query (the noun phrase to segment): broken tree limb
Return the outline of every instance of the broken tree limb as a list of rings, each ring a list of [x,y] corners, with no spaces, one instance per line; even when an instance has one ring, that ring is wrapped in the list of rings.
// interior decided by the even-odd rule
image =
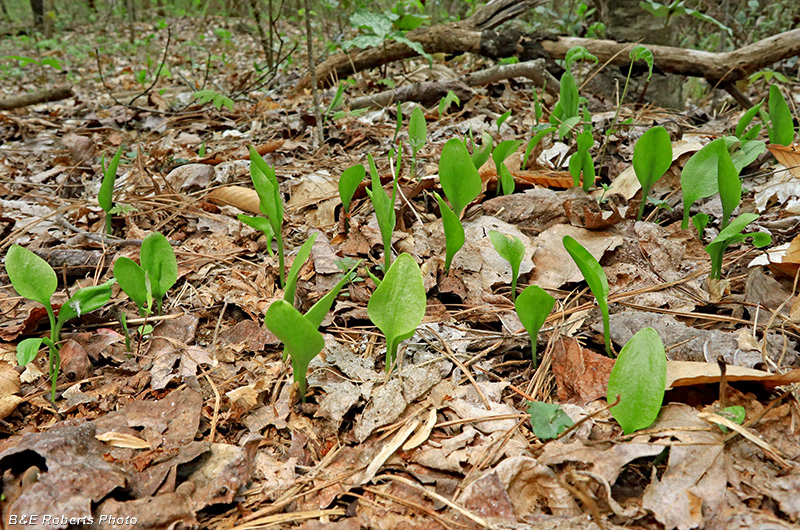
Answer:
[[[349,100],[348,106],[351,110],[370,107],[384,107],[396,102],[415,101],[427,106],[437,103],[442,98],[451,90],[458,96],[461,101],[465,102],[473,95],[469,87],[484,85],[515,77],[525,77],[531,79],[536,86],[545,86],[547,92],[553,95],[558,95],[560,88],[560,82],[545,69],[545,62],[542,58],[534,61],[505,65],[499,65],[454,79],[419,83],[405,86],[400,88]]]
[[[65,99],[72,96],[73,92],[71,87],[57,87],[53,89],[44,90],[18,96],[0,99],[0,110],[11,110],[37,104]]]

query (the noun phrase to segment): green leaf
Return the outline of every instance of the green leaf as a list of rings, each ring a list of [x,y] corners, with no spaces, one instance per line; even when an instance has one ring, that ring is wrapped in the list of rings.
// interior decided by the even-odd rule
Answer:
[[[112,285],[117,282],[114,278],[102,284],[79,289],[59,310],[57,325],[58,331],[69,320],[98,309],[104,305],[110,300],[112,292]]]
[[[746,411],[744,407],[740,406],[729,406],[717,412],[718,415],[726,418],[734,423],[741,425],[744,421],[746,417]],[[723,432],[728,432],[728,428],[722,425],[717,424]]]
[[[637,220],[641,220],[648,195],[652,187],[666,172],[670,168],[672,161],[672,145],[668,132],[662,127],[653,127],[644,133],[636,143],[633,156],[633,167],[642,188],[642,198]]]
[[[789,107],[778,85],[771,84],[768,103],[770,120],[769,137],[771,143],[787,146],[791,144],[794,138],[794,129],[792,117]]]
[[[391,248],[391,237],[396,224],[396,214],[394,207],[397,183],[396,176],[393,184],[392,199],[388,198],[383,188],[372,156],[369,153],[368,158],[371,176],[372,189],[366,189],[369,196],[372,201],[382,238],[384,247],[384,267],[390,267],[392,259]]]
[[[500,129],[502,125],[511,115],[512,112],[510,109],[497,118],[496,122],[496,126],[499,132]]]
[[[315,328],[319,328],[341,289],[345,286],[350,279],[351,275],[356,268],[361,264],[363,260],[358,260],[333,288],[315,303],[304,316]]]
[[[609,314],[608,305],[609,285],[604,271],[598,262],[591,253],[570,236],[564,236],[563,241],[564,246],[578,267],[589,287],[596,299],[602,314],[604,330],[604,335],[606,352],[611,356],[612,352],[609,331]]]
[[[570,71],[566,70],[561,78],[560,93],[560,97],[550,117],[550,123],[554,125],[558,125],[570,118],[577,117],[579,100],[578,89],[574,78]]]
[[[735,136],[742,141],[745,131],[754,118],[759,112],[764,102],[763,103],[763,100],[745,112],[739,120],[736,127],[735,132]]]
[[[271,304],[265,316],[265,323],[268,329],[283,342],[292,360],[294,380],[298,383],[300,394],[305,402],[306,380],[306,375],[309,363],[324,348],[324,340],[321,334],[314,325],[290,304],[284,300],[277,300]]]
[[[273,168],[267,164],[264,160],[252,146],[248,146],[251,160],[250,169],[251,179],[253,183],[260,200],[260,209],[265,216],[269,219],[276,237],[279,237],[281,227],[283,220],[283,203],[281,198],[279,185]]]
[[[705,230],[708,224],[710,219],[708,215],[704,213],[700,212],[692,217],[692,222],[698,232],[698,237],[701,241],[703,239]]]
[[[503,189],[503,194],[511,194],[514,190],[514,182],[513,177],[503,162],[518,149],[522,142],[521,140],[507,140],[499,143],[492,153],[492,157],[496,167],[497,173]]]
[[[541,440],[555,439],[565,430],[575,424],[568,415],[563,411],[559,405],[536,401],[529,402],[528,412],[531,417],[531,422],[533,430],[535,436]]]
[[[549,126],[546,124],[539,124],[533,128],[534,135],[528,143],[525,152],[521,167],[524,169],[528,167],[528,159],[533,149],[544,136],[556,130],[557,128],[553,126]]]
[[[452,260],[457,252],[462,248],[465,242],[465,232],[462,223],[458,217],[445,202],[438,193],[433,192],[435,196],[440,208],[446,241],[446,249],[445,272],[449,271]]]
[[[412,113],[409,124],[409,142],[412,148],[413,155],[416,157],[417,153],[425,144],[427,140],[427,131],[425,118],[421,109],[417,106]]]
[[[453,138],[446,143],[442,150],[439,167],[439,175],[442,188],[452,207],[453,212],[459,217],[466,206],[474,200],[481,192],[481,178],[463,142],[457,138]]]
[[[392,31],[392,21],[386,15],[379,13],[374,13],[364,9],[359,9],[350,16],[350,22],[351,26],[362,29],[366,29],[371,31],[383,40]]]
[[[27,249],[18,245],[12,245],[6,254],[6,269],[13,287],[20,296],[40,303],[49,309],[51,305],[50,300],[57,287],[57,275],[46,261]]]
[[[145,237],[142,242],[140,254],[141,267],[147,272],[151,283],[151,292],[159,311],[161,310],[161,303],[165,293],[177,282],[177,261],[172,246],[164,235],[158,232],[154,232]]]
[[[681,228],[684,229],[688,228],[690,211],[691,207],[697,200],[708,197],[718,192],[718,181],[717,177],[719,144],[725,144],[724,138],[720,138],[711,142],[693,155],[686,164],[681,173],[681,186],[683,194],[684,215]]]
[[[763,141],[753,140],[743,140],[737,149],[730,153],[731,158],[737,174],[740,174],[743,169],[757,159],[759,155],[766,151],[766,146]],[[725,137],[726,142],[729,140],[735,140],[735,137]],[[751,129],[748,133],[755,130],[760,129],[760,125]]]
[[[353,196],[358,187],[363,180],[366,174],[364,166],[360,164],[356,164],[343,172],[339,180],[338,186],[340,198],[342,202],[344,213],[350,213],[350,205]]]
[[[274,235],[270,221],[264,217],[250,216],[243,214],[238,214],[237,217],[240,221],[249,226],[262,232],[266,238],[267,242],[267,251],[270,256],[274,255],[272,248],[272,240],[274,239]]]
[[[143,316],[150,311],[150,303],[152,299],[152,293],[148,293],[148,284],[145,271],[131,259],[123,256],[117,259],[114,265],[113,273],[122,290],[134,301]]]
[[[28,338],[18,343],[17,348],[17,353],[16,353],[18,364],[21,366],[25,366],[34,360],[43,342],[43,338]]]
[[[520,266],[525,252],[525,247],[521,240],[514,236],[508,236],[495,230],[489,232],[490,239],[497,253],[511,265],[512,271],[511,293],[512,301],[516,299],[516,286],[518,278]]]
[[[441,99],[438,105],[438,109],[440,116],[450,107],[453,102],[457,105],[460,105],[460,100],[453,90],[448,90],[446,96]]]
[[[493,137],[487,131],[483,131],[481,148],[479,150],[473,143],[473,152],[471,156],[473,164],[476,169],[480,169],[491,155],[493,148]]]
[[[725,143],[721,143],[718,147],[718,164],[717,168],[718,184],[723,213],[721,224],[721,229],[728,225],[733,210],[738,206],[741,199],[742,191],[742,184],[738,172],[734,166]]]
[[[747,212],[740,215],[729,223],[726,227],[722,229],[714,240],[710,244],[706,246],[705,251],[710,255],[712,264],[711,269],[710,278],[718,280],[721,276],[722,261],[724,252],[731,244],[744,240],[746,236],[742,235],[741,232],[746,226],[759,217],[758,214]],[[754,245],[758,248],[768,245],[771,241],[769,234],[755,233],[749,235],[753,237]]]
[[[576,138],[577,148],[577,152],[571,156],[569,163],[569,169],[570,173],[573,177],[573,186],[578,186],[582,175],[583,184],[583,188],[586,192],[594,183],[596,174],[591,156],[588,151],[594,145],[594,140],[591,131],[584,131]]]
[[[293,262],[287,277],[286,285],[283,299],[293,305],[296,291],[296,286],[300,270],[309,257],[318,232],[314,232],[309,238],[300,248]]]
[[[648,66],[648,72],[649,70],[647,81],[651,79],[653,71],[654,57],[651,50],[641,45],[637,45],[630,51],[629,56],[632,62],[635,62],[640,60],[644,60]]]
[[[665,391],[667,364],[663,343],[657,332],[652,328],[644,328],[635,334],[622,349],[609,377],[607,399],[610,403],[616,401],[616,396],[620,395],[620,402],[609,410],[619,423],[626,435],[649,426],[655,421],[661,408]]]
[[[399,43],[404,44],[413,50],[418,54],[427,60],[431,67],[433,63],[433,56],[427,53],[421,43],[414,41],[412,41],[400,33],[398,32],[391,35],[392,39]]]
[[[538,333],[550,313],[556,302],[555,298],[538,286],[531,285],[525,288],[515,301],[515,308],[517,315],[530,336],[534,369],[537,365],[537,341]]]
[[[575,46],[567,51],[565,58],[565,62],[567,69],[571,68],[577,61],[591,62],[596,64],[600,61],[596,56],[592,54],[583,46]]]
[[[370,297],[367,309],[370,320],[383,332],[387,341],[386,370],[389,371],[396,357],[399,342],[412,336],[424,317],[426,308],[426,294],[420,269],[412,256],[403,252],[395,261],[386,273],[383,280]]]

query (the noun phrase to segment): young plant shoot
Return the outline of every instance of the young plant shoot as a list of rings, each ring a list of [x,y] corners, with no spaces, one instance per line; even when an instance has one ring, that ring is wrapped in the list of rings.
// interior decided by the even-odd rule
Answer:
[[[105,166],[105,153],[101,159],[101,166],[104,175],[98,195],[98,200],[99,204],[106,214],[105,221],[105,231],[108,235],[112,233],[112,208],[114,207],[113,200],[113,190],[116,179],[117,172],[123,147],[120,146],[108,166]]]
[[[274,237],[277,243],[279,266],[279,286],[284,287],[284,252],[282,235],[283,211],[283,203],[278,182],[274,169],[267,164],[261,156],[252,146],[248,146],[250,154],[250,176],[259,197],[259,206],[262,213],[267,217]],[[271,241],[268,235],[268,246]]]
[[[794,138],[794,129],[792,116],[788,105],[778,85],[772,84],[770,88],[768,103],[770,124],[769,122],[769,138],[771,143],[786,146],[790,145]]]
[[[452,208],[449,208],[437,193],[436,196],[441,210],[446,241],[446,251],[445,270],[448,271],[454,256],[464,243],[464,230],[460,220],[461,212],[481,193],[481,181],[480,176],[464,143],[458,139],[451,139],[443,146],[439,167],[440,183]]]
[[[426,308],[426,294],[420,269],[411,254],[403,253],[395,261],[385,274],[384,278],[369,299],[367,309],[370,320],[379,328],[386,338],[386,372],[390,372],[396,359],[399,342],[412,336],[424,317]]]
[[[573,426],[574,422],[563,410],[558,404],[548,403],[537,401],[531,401],[528,408],[534,435],[541,440],[546,440],[555,439],[566,429]]]
[[[594,143],[594,139],[590,130],[585,130],[576,137],[577,151],[570,157],[569,166],[569,171],[573,178],[573,186],[578,187],[582,181],[584,191],[588,191],[594,183],[596,175],[594,166],[594,162],[589,152]]]
[[[761,248],[771,243],[771,235],[759,232],[745,235],[740,233],[747,225],[759,217],[757,214],[747,212],[741,214],[728,224],[705,249],[711,258],[711,271],[709,277],[712,279],[721,279],[722,264],[724,252],[731,245],[743,241],[748,237],[752,237],[754,247]]]
[[[607,401],[613,404],[618,394],[620,399],[618,404],[609,410],[622,428],[624,433],[628,434],[650,426],[656,419],[661,408],[665,392],[667,365],[664,346],[658,333],[652,328],[644,328],[635,334],[623,347],[613,367],[609,378],[607,390]]]
[[[487,131],[483,131],[481,138],[482,143],[480,149],[476,146],[471,134],[470,135],[472,151],[471,157],[474,167],[479,170],[492,154],[493,148],[493,137]]]
[[[666,172],[670,168],[672,161],[672,145],[668,132],[661,126],[651,128],[640,137],[635,146],[633,157],[633,167],[642,189],[642,196],[639,210],[637,216],[637,220],[641,220],[644,212],[648,196],[652,187]]]
[[[56,319],[50,300],[57,287],[57,278],[55,273],[47,262],[32,252],[18,245],[12,245],[6,255],[6,270],[13,287],[20,296],[42,304],[46,311],[50,324],[50,337],[36,338],[29,338],[20,342],[17,347],[17,360],[20,366],[25,366],[34,359],[43,343],[49,347],[49,372],[51,379],[51,401],[55,402],[55,396],[60,363],[59,346],[61,329],[67,321],[100,308],[110,300],[112,284],[116,281],[112,279],[100,285],[81,288],[62,306]]]
[[[344,221],[345,231],[349,230],[350,205],[356,190],[366,175],[366,171],[363,165],[357,164],[344,171],[340,177],[338,187],[340,197],[342,204],[342,210],[344,217]]]
[[[509,140],[499,143],[492,153],[492,157],[495,164],[498,180],[498,195],[500,194],[501,184],[502,186],[502,194],[506,195],[513,194],[515,187],[514,179],[504,161],[518,149],[522,142],[521,140]]]
[[[307,260],[311,252],[312,247],[319,233],[315,231],[301,247],[293,262],[287,277],[286,285],[284,291],[284,300],[293,305],[296,291],[296,286],[300,271],[303,265]]]
[[[555,298],[550,295],[540,287],[531,285],[525,288],[515,302],[515,310],[522,323],[529,335],[531,343],[533,364],[535,369],[537,365],[537,341],[538,333],[550,313],[556,302]]]
[[[525,247],[521,240],[514,236],[508,236],[496,230],[489,231],[490,239],[497,253],[511,265],[512,272],[511,291],[512,302],[516,300],[516,289],[520,266],[525,252]]]
[[[141,315],[146,316],[150,314],[153,300],[156,302],[157,312],[161,312],[162,302],[164,295],[177,281],[177,261],[172,247],[166,237],[156,231],[148,235],[142,242],[140,254],[141,266],[126,257],[120,257],[114,264],[114,274],[123,291],[132,299],[139,309]]]
[[[412,163],[410,175],[412,179],[416,177],[417,157],[418,152],[423,148],[427,140],[427,132],[426,123],[423,111],[418,106],[412,113],[409,124],[409,140],[412,150]]]
[[[391,243],[392,233],[396,224],[396,214],[394,209],[397,187],[397,177],[394,177],[391,198],[387,197],[386,193],[382,185],[372,156],[368,154],[372,188],[367,188],[366,191],[372,201],[382,238],[384,247],[384,272],[391,266],[392,258]]]
[[[564,236],[563,241],[563,245],[578,267],[589,287],[596,299],[602,314],[604,333],[605,348],[608,355],[613,357],[613,351],[611,345],[609,327],[609,314],[608,303],[609,287],[607,278],[604,271],[594,256],[574,239],[569,236]]]

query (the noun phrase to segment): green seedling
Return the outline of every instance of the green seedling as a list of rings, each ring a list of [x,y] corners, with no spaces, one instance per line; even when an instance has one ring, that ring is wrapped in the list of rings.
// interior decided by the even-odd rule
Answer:
[[[710,220],[709,216],[704,213],[700,212],[692,217],[692,222],[698,232],[698,237],[701,241],[704,236],[706,227],[707,227]]]
[[[791,144],[794,138],[794,129],[792,116],[788,105],[778,85],[771,84],[768,102],[769,114],[769,138],[771,143],[787,146]]]
[[[269,166],[252,146],[248,146],[250,154],[250,176],[259,197],[259,206],[261,211],[267,218],[276,241],[279,264],[279,286],[284,287],[284,253],[282,233],[282,227],[284,214],[283,209],[283,203],[278,182],[273,168]],[[270,246],[271,238],[265,233],[268,237],[268,247]]]
[[[512,301],[516,301],[516,289],[520,266],[525,253],[525,247],[521,240],[514,236],[508,236],[498,231],[493,230],[489,232],[490,239],[497,253],[511,265],[512,271],[511,294]]]
[[[367,188],[366,191],[372,201],[382,237],[384,248],[384,271],[388,269],[391,265],[392,258],[391,243],[392,233],[396,224],[396,214],[394,207],[397,189],[397,176],[394,177],[391,198],[389,198],[381,184],[380,179],[373,159],[370,153],[368,158],[371,176],[372,189]]]
[[[736,424],[741,425],[744,421],[746,417],[746,411],[744,407],[740,406],[729,406],[717,412],[718,415],[727,419]],[[723,433],[727,433],[729,430],[727,427],[720,424],[717,424]]]
[[[529,141],[527,145],[521,167],[524,169],[528,167],[528,160],[532,151],[542,138],[548,134],[557,130],[558,128],[541,123],[533,127],[534,136]]]
[[[712,279],[721,279],[721,274],[723,257],[725,250],[731,245],[743,241],[748,237],[752,237],[754,247],[761,248],[771,243],[771,235],[759,232],[745,235],[740,233],[746,226],[759,217],[757,214],[747,212],[740,215],[729,223],[705,249],[711,258],[711,271],[709,277]]]
[[[345,82],[338,85],[337,90],[326,111],[323,116],[323,125],[325,124],[335,109],[339,108],[342,103],[345,90],[348,83]]]
[[[757,124],[748,130],[747,128],[755,117],[760,112],[764,102],[762,101],[752,107],[744,113],[738,122],[735,131],[735,136],[741,141],[750,141],[756,139],[762,128],[762,124]]]
[[[261,231],[264,235],[266,239],[266,250],[270,256],[274,256],[274,252],[272,248],[272,241],[275,239],[271,223],[267,218],[263,217],[251,216],[243,214],[238,214],[237,217],[241,222],[253,228]]]
[[[488,160],[492,153],[493,149],[493,137],[487,131],[483,131],[481,139],[482,143],[480,150],[471,140],[472,152],[471,159],[476,169],[480,169],[483,165]],[[471,129],[470,131],[470,139],[472,140]]]
[[[57,319],[50,300],[57,287],[57,278],[55,273],[47,262],[29,250],[17,245],[12,245],[6,256],[6,270],[13,287],[20,296],[42,304],[46,311],[50,325],[50,337],[29,338],[20,342],[17,347],[17,360],[20,366],[25,366],[34,359],[43,343],[47,345],[49,350],[49,372],[51,379],[51,401],[55,401],[56,386],[60,365],[59,345],[61,329],[67,321],[100,308],[110,300],[112,284],[116,281],[112,279],[102,284],[79,289],[60,309]]]
[[[604,332],[605,348],[608,355],[612,357],[613,353],[610,340],[608,299],[609,291],[608,281],[604,271],[598,262],[591,254],[591,253],[570,236],[564,236],[563,241],[563,245],[575,262],[596,299],[602,314]]]
[[[108,235],[112,233],[112,215],[111,211],[114,206],[113,201],[113,190],[116,178],[119,163],[123,148],[120,146],[108,166],[105,166],[105,153],[101,159],[101,166],[104,175],[98,195],[98,201],[102,209],[106,212],[105,225],[105,231]]]
[[[515,302],[515,310],[522,323],[529,335],[531,343],[533,364],[534,368],[537,366],[537,340],[539,331],[546,320],[555,304],[556,300],[539,286],[528,286],[522,292]]]
[[[177,281],[177,261],[172,247],[166,237],[156,231],[148,235],[142,242],[140,254],[141,267],[128,257],[120,257],[114,264],[114,274],[123,291],[132,299],[139,309],[141,315],[146,316],[151,313],[152,301],[156,302],[157,312],[161,312],[162,302],[164,295]]]
[[[296,291],[296,286],[301,268],[308,258],[311,252],[313,245],[318,234],[315,231],[301,247],[298,252],[288,274],[284,294],[284,300],[293,305]]]
[[[427,142],[427,131],[425,117],[421,109],[417,106],[412,113],[409,124],[409,140],[412,150],[412,163],[410,175],[413,179],[416,175],[417,154]]]
[[[504,160],[517,151],[522,142],[521,140],[505,141],[499,143],[492,153],[492,157],[495,164],[498,177],[498,193],[502,184],[503,195],[508,195],[514,193],[515,185],[514,179],[504,162]]]
[[[349,228],[350,207],[353,196],[366,175],[366,171],[363,165],[358,164],[349,168],[343,172],[339,180],[338,189],[343,208],[343,213],[345,217],[345,231]]]
[[[444,113],[448,110],[450,106],[454,103],[458,106],[460,106],[460,100],[453,90],[449,90],[447,94],[440,101],[438,105],[438,111],[440,116],[444,115]]]
[[[481,190],[481,183],[480,176],[463,142],[458,139],[450,139],[443,148],[439,166],[440,183],[452,207],[448,207],[439,195],[435,194],[441,210],[446,242],[446,250],[445,271],[449,271],[452,259],[465,242],[465,233],[460,220],[460,216],[465,207],[479,195]]]
[[[724,229],[729,224],[732,213],[739,204],[742,194],[742,183],[739,174],[734,165],[725,143],[724,142],[717,145],[717,170],[718,186],[723,214],[720,227]]]
[[[662,127],[653,127],[644,133],[636,143],[633,156],[633,167],[642,189],[642,197],[637,220],[641,220],[643,215],[647,198],[651,188],[666,172],[670,168],[672,161],[672,145],[668,132]]]
[[[588,191],[594,183],[596,174],[594,166],[594,162],[589,152],[594,143],[594,139],[591,131],[586,130],[577,136],[577,150],[570,159],[569,164],[569,171],[573,178],[573,184],[575,187],[579,186],[582,178],[583,186],[584,191]]]
[[[574,425],[573,421],[563,410],[559,405],[536,401],[530,401],[528,409],[534,434],[538,439],[543,440],[556,439],[563,431]]]
[[[232,99],[213,90],[206,89],[204,90],[196,91],[193,93],[193,97],[198,100],[198,104],[203,105],[209,102],[211,102],[218,111],[224,106],[233,112],[234,108],[234,103]]]
[[[403,253],[395,261],[386,273],[383,280],[370,297],[367,309],[370,320],[379,328],[386,338],[386,372],[390,372],[396,359],[398,346],[400,342],[412,336],[424,317],[426,308],[426,294],[420,269],[411,254]]]
[[[289,303],[284,300],[277,300],[271,304],[265,316],[265,323],[268,329],[283,342],[292,362],[294,380],[298,383],[300,396],[305,402],[306,384],[306,375],[309,363],[324,348],[324,339],[316,326]]]
[[[497,118],[496,122],[496,126],[498,131],[499,132],[502,125],[511,115],[512,112],[510,109]]]
[[[566,136],[575,125],[580,121],[580,117],[578,113],[579,102],[580,98],[578,92],[578,88],[572,73],[567,69],[562,76],[560,82],[560,96],[549,117],[549,121],[553,126],[558,127],[558,134],[560,139]]]
[[[644,328],[635,334],[622,348],[609,377],[607,393],[607,401],[612,404],[619,395],[619,403],[609,409],[622,428],[624,433],[628,434],[650,426],[658,416],[664,398],[667,366],[664,346],[658,333],[652,328]]]

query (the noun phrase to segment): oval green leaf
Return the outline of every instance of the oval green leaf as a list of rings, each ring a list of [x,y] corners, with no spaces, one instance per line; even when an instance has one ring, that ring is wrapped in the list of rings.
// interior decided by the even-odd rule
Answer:
[[[434,192],[435,196],[440,208],[446,241],[446,248],[445,271],[449,271],[452,260],[457,252],[462,248],[465,242],[465,232],[462,224],[458,217],[443,200],[439,194]]]
[[[350,209],[350,205],[353,196],[359,185],[363,180],[366,174],[366,169],[362,164],[358,164],[349,168],[343,172],[339,180],[338,189],[344,212],[349,213]]]
[[[461,140],[454,138],[446,143],[442,150],[439,167],[439,175],[442,188],[452,207],[453,212],[459,217],[464,208],[476,198],[481,193],[481,179],[465,145]]]
[[[21,366],[25,366],[29,363],[34,360],[41,346],[43,339],[41,338],[28,338],[18,343],[16,353],[18,364]]]
[[[98,202],[102,209],[107,213],[111,210],[113,203],[113,190],[117,174],[117,171],[123,147],[120,146],[108,166],[104,167],[104,157],[101,161],[104,177],[102,181],[100,189],[98,193]]]
[[[301,247],[293,262],[287,277],[286,285],[283,299],[293,305],[296,291],[296,286],[300,270],[303,265],[307,260],[310,254],[318,232],[314,232],[311,236]]]
[[[633,168],[642,188],[642,199],[637,220],[641,219],[649,192],[655,182],[659,180],[671,166],[672,160],[672,144],[668,133],[664,127],[652,127],[640,137],[635,146],[633,157]]]
[[[142,243],[140,255],[141,267],[148,273],[151,284],[152,295],[156,302],[160,311],[161,301],[166,292],[177,282],[177,263],[173,248],[165,236],[157,231],[146,236]]]
[[[412,113],[409,124],[409,142],[412,148],[412,151],[415,157],[418,152],[425,144],[427,140],[427,132],[426,123],[423,111],[417,106]]]
[[[712,195],[718,192],[717,166],[719,143],[725,145],[725,138],[720,138],[713,141],[694,154],[687,162],[681,173],[681,187],[683,195],[684,215],[682,223],[682,229],[688,229],[689,218],[691,206],[698,200]]]
[[[564,246],[578,267],[596,299],[602,314],[604,329],[604,335],[606,351],[608,355],[612,355],[609,330],[609,318],[608,303],[609,285],[604,271],[594,256],[574,239],[569,236],[564,236],[563,241]]]
[[[530,337],[534,368],[537,364],[537,341],[538,333],[550,313],[556,302],[555,298],[538,286],[531,285],[525,288],[515,301],[515,310],[520,320]]]
[[[770,143],[787,146],[792,143],[794,136],[794,127],[791,112],[787,103],[778,85],[771,84],[768,103],[770,123],[769,133]]]
[[[635,334],[622,349],[609,377],[607,396],[608,402],[614,402],[619,394],[620,402],[609,410],[619,423],[626,435],[649,426],[655,421],[662,405],[665,391],[667,364],[663,343],[657,332],[652,328],[644,328]]]
[[[13,287],[20,296],[40,303],[50,309],[50,300],[57,287],[57,276],[48,263],[31,251],[18,245],[12,245],[6,254],[6,269]]]
[[[125,257],[119,257],[114,265],[113,273],[122,290],[131,298],[143,314],[149,310],[148,301],[152,297],[148,297],[147,288],[147,284],[144,269],[129,258]]]
[[[58,316],[57,327],[60,330],[64,323],[73,318],[75,318],[100,308],[110,300],[112,292],[112,286],[116,280],[112,279],[102,284],[81,288],[60,308]]]
[[[490,239],[497,253],[511,265],[512,271],[512,300],[516,299],[516,285],[522,260],[524,256],[525,247],[521,240],[514,236],[508,236],[498,231],[493,230],[489,232]]]

